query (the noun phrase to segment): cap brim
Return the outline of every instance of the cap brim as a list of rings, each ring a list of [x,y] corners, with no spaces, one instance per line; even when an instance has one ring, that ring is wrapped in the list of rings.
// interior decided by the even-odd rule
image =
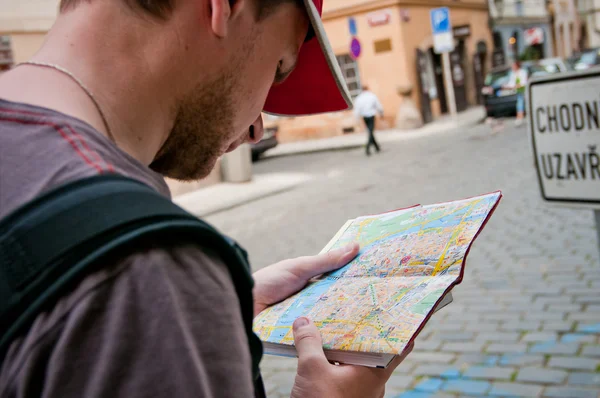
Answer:
[[[352,108],[352,100],[336,58],[324,30],[320,15],[312,0],[304,0],[310,21],[315,33],[315,37],[303,44],[298,56],[296,67],[284,82],[271,88],[263,110],[267,113],[284,116],[299,116],[346,110]]]

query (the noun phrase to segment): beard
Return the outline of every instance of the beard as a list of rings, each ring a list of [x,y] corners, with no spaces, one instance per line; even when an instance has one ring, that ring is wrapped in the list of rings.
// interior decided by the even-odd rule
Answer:
[[[229,71],[223,73],[210,83],[204,83],[191,90],[189,94],[178,102],[175,121],[172,129],[167,139],[150,165],[152,170],[172,179],[183,181],[192,181],[199,180],[209,175],[224,150],[235,134],[234,127],[234,113],[236,108],[234,98],[234,89],[237,85],[235,69],[231,67]]]

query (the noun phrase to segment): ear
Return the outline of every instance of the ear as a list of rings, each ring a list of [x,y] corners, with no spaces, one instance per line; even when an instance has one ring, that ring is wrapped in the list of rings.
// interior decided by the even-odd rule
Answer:
[[[228,23],[231,15],[231,8],[228,0],[210,0],[211,22],[211,27],[216,36],[222,38],[226,36],[227,32]]]
[[[216,36],[222,38],[226,36],[228,31],[228,26],[232,19],[234,19],[244,8],[247,2],[246,0],[210,0],[211,10],[211,27]]]

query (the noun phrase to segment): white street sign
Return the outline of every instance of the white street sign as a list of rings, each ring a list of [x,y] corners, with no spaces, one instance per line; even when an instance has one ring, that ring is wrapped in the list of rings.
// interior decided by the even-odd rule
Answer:
[[[434,51],[439,54],[442,54],[442,58],[444,81],[445,90],[450,112],[453,118],[456,118],[457,113],[456,100],[454,90],[454,84],[452,78],[449,53],[454,51],[454,36],[450,16],[450,12],[448,7],[435,8],[430,10],[430,16],[434,45]]]
[[[430,16],[433,35],[434,47],[434,51],[439,54],[446,52],[452,52],[454,49],[454,39],[450,17],[450,13],[448,7],[441,7],[430,10]]]
[[[590,72],[570,73],[532,79],[528,86],[530,130],[538,177],[542,196],[546,201],[560,204],[585,206],[600,209],[600,71],[588,71]]]

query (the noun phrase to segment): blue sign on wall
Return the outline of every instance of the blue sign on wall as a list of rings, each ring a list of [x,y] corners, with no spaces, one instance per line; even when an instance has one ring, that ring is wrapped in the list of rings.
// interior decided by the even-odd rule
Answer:
[[[354,17],[350,17],[349,19],[348,17],[349,31],[351,36],[356,36],[357,34],[357,26],[356,21]]]
[[[361,52],[361,46],[360,42],[357,38],[353,38],[350,45],[350,50],[351,56],[355,59],[356,59],[360,56]]]
[[[451,30],[450,17],[450,13],[448,7],[442,7],[440,8],[432,9],[430,13],[432,29],[434,35],[449,33]]]

